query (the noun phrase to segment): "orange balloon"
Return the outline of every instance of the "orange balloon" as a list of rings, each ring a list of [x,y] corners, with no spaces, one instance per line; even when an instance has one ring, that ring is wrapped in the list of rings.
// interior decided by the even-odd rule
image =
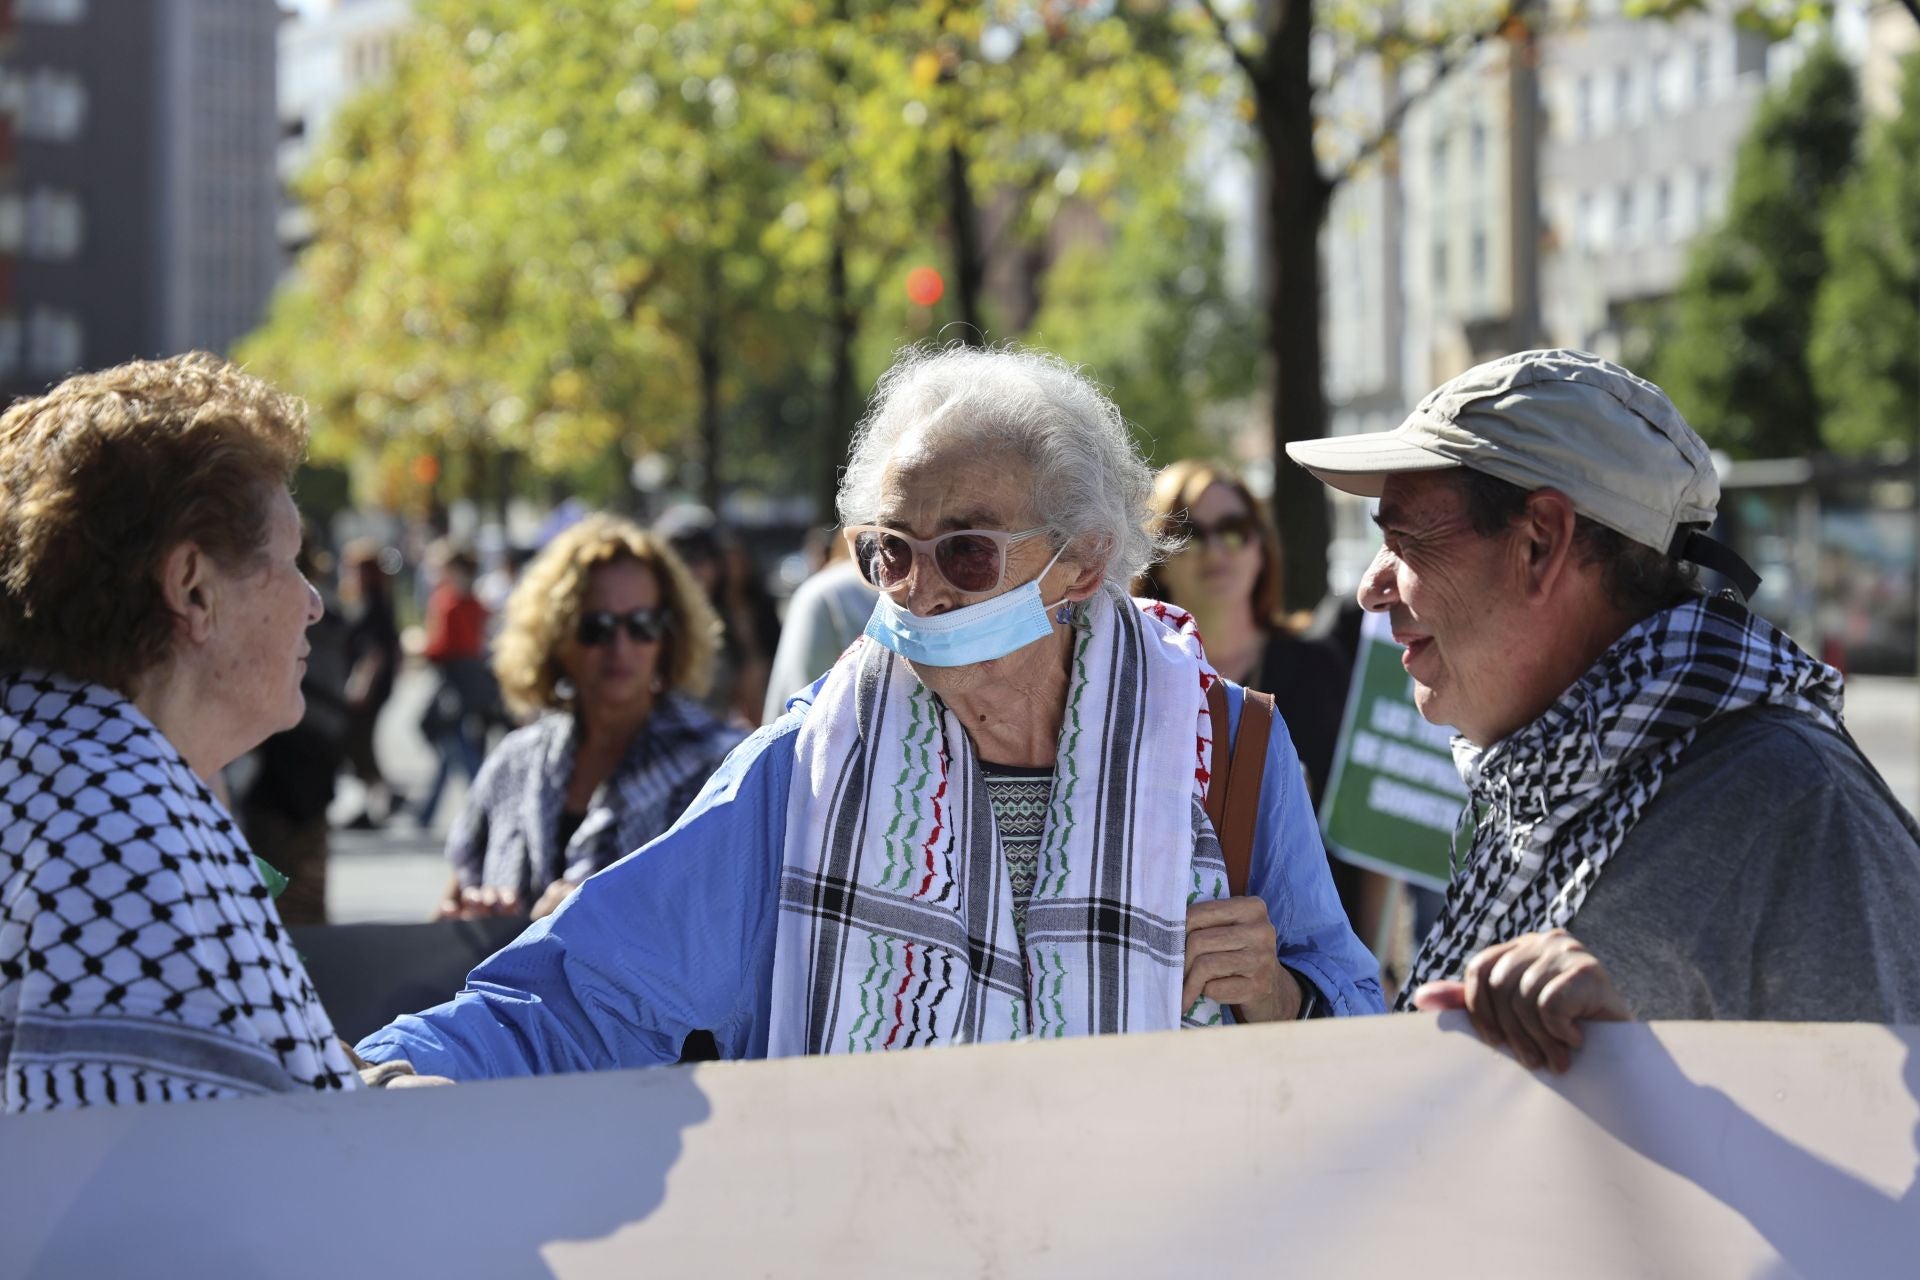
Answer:
[[[910,270],[906,277],[905,286],[909,300],[919,306],[932,307],[944,296],[944,280],[938,271],[928,266],[919,266]]]

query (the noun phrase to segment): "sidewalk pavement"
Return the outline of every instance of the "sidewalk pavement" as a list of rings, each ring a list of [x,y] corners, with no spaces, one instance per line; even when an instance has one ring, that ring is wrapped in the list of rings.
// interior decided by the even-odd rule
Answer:
[[[431,829],[422,829],[408,809],[395,814],[380,831],[345,830],[343,825],[362,811],[365,793],[356,779],[343,774],[330,815],[333,825],[328,874],[328,912],[331,923],[412,923],[430,919],[450,876],[444,854],[446,832],[466,798],[466,781],[456,773],[448,785]],[[385,776],[409,799],[425,794],[437,760],[416,728],[435,684],[431,673],[416,663],[403,669],[376,731],[376,748]]]
[[[1845,712],[1848,729],[1886,780],[1895,796],[1912,812],[1920,814],[1920,681],[1910,677],[1883,677],[1855,676],[1848,680]]]

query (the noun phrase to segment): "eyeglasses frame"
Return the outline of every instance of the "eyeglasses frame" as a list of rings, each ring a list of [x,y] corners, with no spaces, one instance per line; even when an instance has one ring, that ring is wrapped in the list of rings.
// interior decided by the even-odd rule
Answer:
[[[906,578],[891,587],[883,587],[869,580],[859,558],[858,537],[864,533],[895,537],[908,545],[917,564],[923,557],[942,582],[952,589],[967,595],[985,595],[1005,587],[1009,564],[1009,549],[1012,545],[1051,531],[1046,525],[1015,532],[985,529],[965,529],[949,531],[929,540],[916,538],[898,529],[879,525],[863,524],[846,527],[843,531],[849,551],[862,580],[877,589],[893,593],[906,585]],[[941,541],[962,536],[984,537],[998,545],[1000,557],[1000,573],[994,587],[975,590],[962,587],[948,579],[933,550]]]

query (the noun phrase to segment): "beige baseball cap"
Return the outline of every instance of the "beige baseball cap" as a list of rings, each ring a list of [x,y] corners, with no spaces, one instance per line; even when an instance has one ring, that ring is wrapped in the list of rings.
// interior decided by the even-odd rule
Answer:
[[[1603,358],[1567,348],[1522,352],[1482,364],[1432,390],[1395,430],[1289,443],[1287,455],[1335,489],[1371,498],[1381,495],[1387,474],[1469,467],[1530,490],[1551,487],[1565,493],[1579,513],[1633,540],[1724,573],[1750,597],[1759,580],[1737,554],[1704,534],[1715,518],[1720,485],[1706,445],[1658,386]]]

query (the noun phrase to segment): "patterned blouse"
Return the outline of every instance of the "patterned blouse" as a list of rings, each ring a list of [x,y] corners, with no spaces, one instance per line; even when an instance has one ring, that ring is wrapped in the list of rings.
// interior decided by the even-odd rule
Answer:
[[[1028,908],[1037,878],[1039,853],[1044,836],[1055,771],[1052,767],[1026,767],[980,762],[1014,898],[1013,913],[1016,937],[1024,948]]]
[[[662,698],[612,776],[592,796],[586,814],[562,845],[558,838],[576,744],[576,719],[570,714],[554,713],[508,735],[487,759],[449,836],[447,854],[463,885],[513,889],[528,903],[555,880],[564,878],[577,883],[655,838],[671,826],[742,737],[693,700],[670,692]]]
[[[0,675],[0,1106],[10,1112],[90,1105],[357,1087],[359,1080],[254,868],[251,852],[232,819],[166,738],[121,693],[55,675],[30,671]]]

